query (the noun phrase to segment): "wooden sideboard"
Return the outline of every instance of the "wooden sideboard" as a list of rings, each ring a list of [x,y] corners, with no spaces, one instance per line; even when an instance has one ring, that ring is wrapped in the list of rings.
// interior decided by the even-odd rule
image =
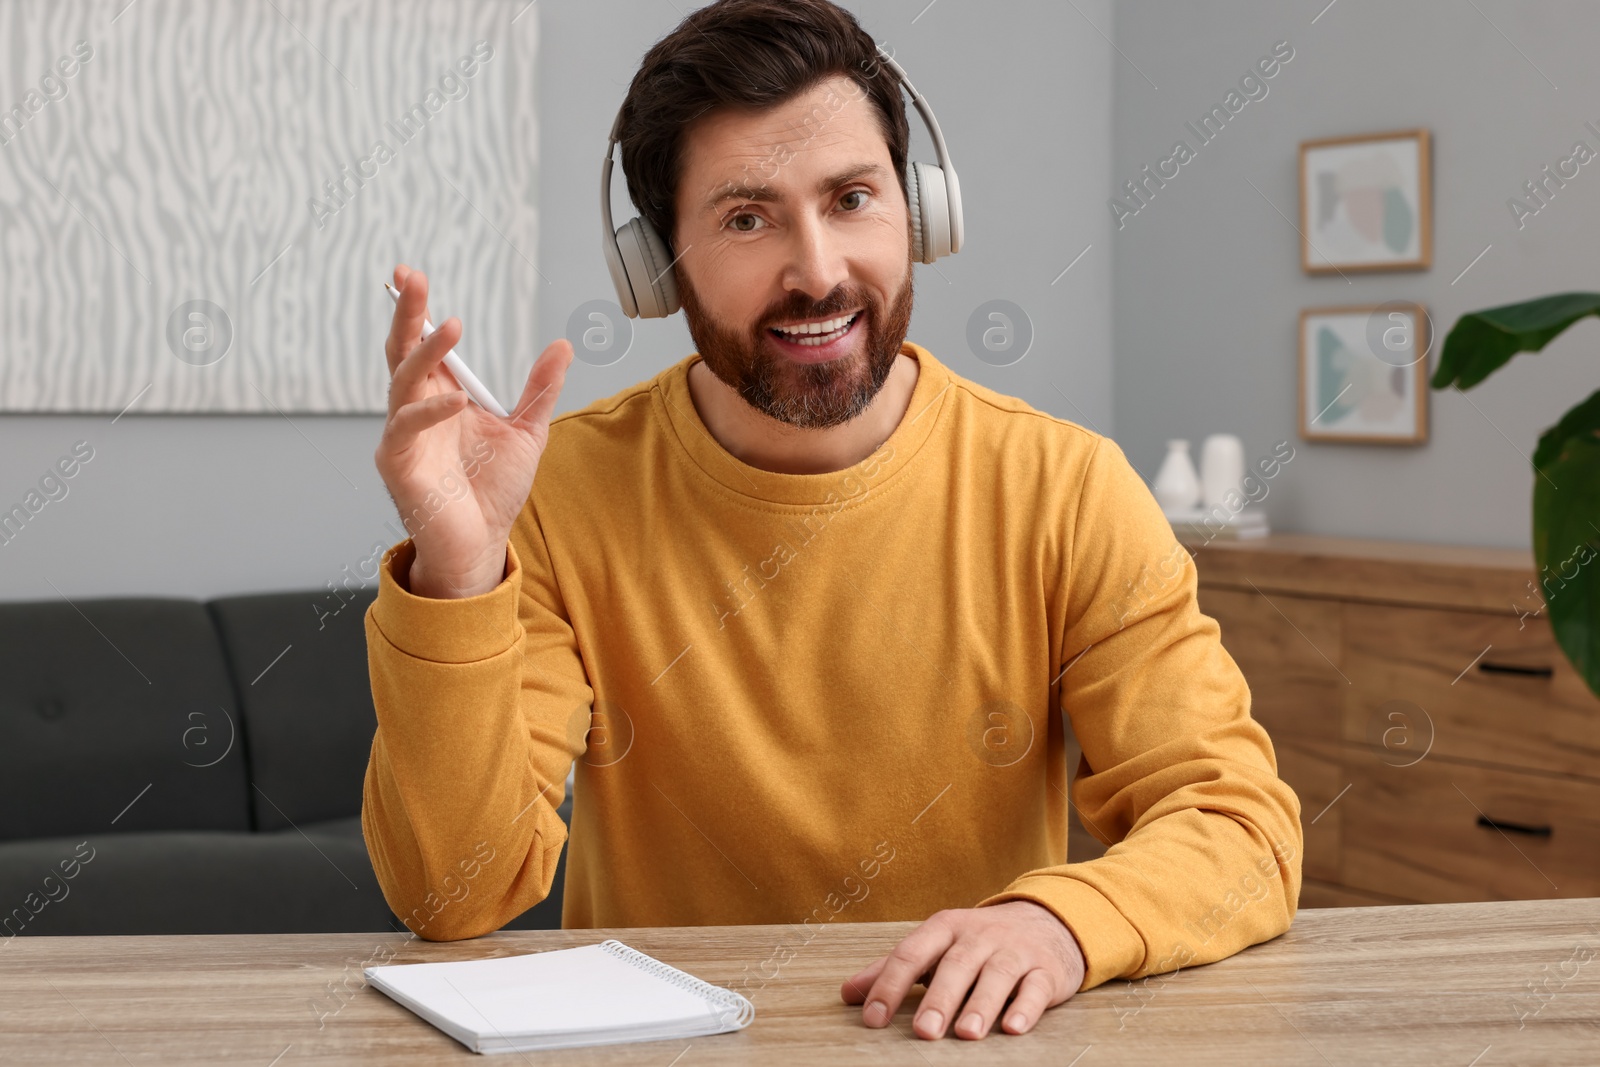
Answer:
[[[1280,534],[1256,540],[1193,542],[1202,612],[1218,621],[1223,645],[1241,668],[1252,691],[1252,713],[1271,733],[1281,775],[1300,796],[1305,837],[1303,907],[1600,896],[1600,705],[1558,648],[1535,587],[1533,554],[1523,551]],[[1073,821],[1069,855],[1074,860],[1091,858],[1101,847]]]

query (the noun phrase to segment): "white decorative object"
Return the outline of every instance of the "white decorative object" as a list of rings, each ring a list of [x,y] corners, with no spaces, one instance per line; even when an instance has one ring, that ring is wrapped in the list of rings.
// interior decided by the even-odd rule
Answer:
[[[1185,439],[1172,439],[1167,442],[1168,452],[1152,483],[1152,492],[1163,511],[1169,516],[1186,514],[1194,510],[1201,498],[1202,488],[1199,476],[1189,452],[1189,441]]]
[[[1200,476],[1203,489],[1202,507],[1210,509],[1224,504],[1224,497],[1231,491],[1240,492],[1245,472],[1242,442],[1235,434],[1210,434],[1201,445]]]
[[[1159,484],[1165,478],[1170,480],[1172,499],[1192,501],[1186,506],[1170,507],[1163,504],[1163,509],[1177,536],[1187,543],[1266,537],[1270,531],[1264,514],[1247,506],[1247,500],[1257,499],[1249,485],[1254,479],[1247,479],[1241,440],[1234,434],[1210,434],[1202,443],[1200,472],[1196,477],[1197,489],[1192,498],[1179,493],[1186,477],[1181,470],[1188,460],[1187,441],[1169,441],[1168,462],[1176,472],[1169,475],[1166,464],[1156,478]],[[1160,501],[1162,491],[1153,489]]]

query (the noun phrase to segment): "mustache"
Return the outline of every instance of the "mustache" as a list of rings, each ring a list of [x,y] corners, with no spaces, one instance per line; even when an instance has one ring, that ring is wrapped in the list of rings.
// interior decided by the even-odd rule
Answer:
[[[875,304],[864,292],[859,294],[846,291],[837,291],[820,303],[793,301],[763,319],[763,330],[780,323],[829,317],[859,309],[870,310]]]

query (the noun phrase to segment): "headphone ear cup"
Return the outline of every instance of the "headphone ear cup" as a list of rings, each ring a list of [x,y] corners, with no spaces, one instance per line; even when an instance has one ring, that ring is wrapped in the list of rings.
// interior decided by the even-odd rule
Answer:
[[[914,255],[918,261],[931,264],[940,257],[952,254],[953,246],[949,201],[943,170],[936,165],[913,163],[911,169],[917,194],[913,205]]]
[[[907,178],[907,193],[908,209],[912,234],[912,258],[918,262],[927,262],[923,255],[924,237],[919,180],[920,164],[913,163],[908,167]]]
[[[636,220],[643,237],[650,271],[648,282],[660,308],[660,317],[670,316],[680,308],[674,270],[675,261],[666,243],[647,220]]]
[[[639,317],[639,310],[622,252],[623,240],[632,238],[625,226],[613,232],[604,226],[602,243],[604,256],[620,304],[625,315],[630,318]]]
[[[635,217],[617,231],[616,240],[628,286],[636,306],[637,317],[646,318],[664,318],[676,312],[680,307],[675,279],[671,266],[673,261],[664,243],[648,221]]]

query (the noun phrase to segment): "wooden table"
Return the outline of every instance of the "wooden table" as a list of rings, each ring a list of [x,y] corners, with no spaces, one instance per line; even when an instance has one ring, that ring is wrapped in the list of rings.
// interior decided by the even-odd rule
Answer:
[[[892,1064],[1007,1063],[1086,1067],[1114,1064],[1416,1064],[1431,1067],[1600,1064],[1600,898],[1303,910],[1288,934],[1223,961],[1143,983],[1110,982],[1051,1010],[1033,1033],[1018,1038],[996,1031],[980,1042],[912,1038],[909,1002],[886,1030],[868,1030],[836,994],[842,978],[889,949],[914,923],[844,924],[822,928],[763,988],[749,990],[758,1014],[748,1030],[706,1038],[496,1057],[499,1063],[680,1065],[888,1063]],[[472,1062],[473,1054],[361,981],[363,963],[469,959],[589,944],[611,935],[719,985],[774,971],[762,962],[798,939],[791,927],[758,927],[502,932],[469,942],[427,943],[399,934],[17,938],[0,944],[0,1063],[294,1065],[305,1063],[419,1064]]]

